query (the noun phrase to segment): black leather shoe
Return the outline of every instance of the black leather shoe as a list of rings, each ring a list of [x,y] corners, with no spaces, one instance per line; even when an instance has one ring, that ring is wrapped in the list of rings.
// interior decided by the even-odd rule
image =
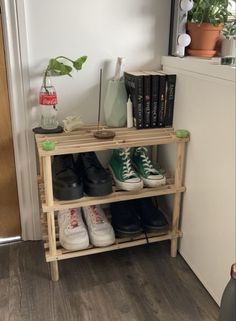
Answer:
[[[82,172],[84,188],[85,193],[90,196],[103,196],[112,193],[112,180],[111,176],[104,168],[99,161],[95,153],[96,152],[87,152],[78,154],[78,158],[76,164],[77,172],[78,174]]]
[[[60,155],[54,156],[52,167],[52,171],[53,191],[55,197],[59,200],[72,200],[80,198],[83,196],[83,186],[81,178],[77,175],[75,169],[73,155],[69,154],[67,155]]]
[[[142,226],[145,232],[157,232],[163,229],[167,229],[168,227],[168,223],[162,211],[155,207],[153,203],[151,196],[150,198],[143,198],[131,201],[133,202],[133,206],[137,215],[139,216],[141,223]]]
[[[135,212],[132,201],[124,201],[122,202],[118,202],[110,204],[110,209],[112,218],[111,222],[114,230],[117,237],[129,237],[136,236],[142,233],[142,228],[140,224],[140,221],[138,217]]]

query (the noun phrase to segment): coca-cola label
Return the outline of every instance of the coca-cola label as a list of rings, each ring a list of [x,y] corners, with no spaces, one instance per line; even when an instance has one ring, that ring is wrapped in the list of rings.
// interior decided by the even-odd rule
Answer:
[[[53,93],[47,94],[49,93],[43,93],[41,92],[39,96],[39,103],[42,105],[56,105],[57,103],[57,96],[55,92]]]

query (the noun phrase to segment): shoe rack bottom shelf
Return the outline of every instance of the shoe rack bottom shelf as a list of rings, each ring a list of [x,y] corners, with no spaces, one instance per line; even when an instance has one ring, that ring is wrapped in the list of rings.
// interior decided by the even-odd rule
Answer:
[[[115,243],[109,246],[103,247],[95,247],[91,244],[87,249],[76,251],[70,251],[63,248],[60,243],[59,238],[59,229],[58,222],[57,218],[55,214],[55,228],[56,244],[57,250],[55,255],[51,255],[49,251],[49,245],[48,241],[49,239],[48,234],[47,221],[45,213],[41,213],[41,218],[42,230],[44,245],[46,260],[47,262],[51,262],[56,261],[77,257],[95,254],[105,252],[136,246],[157,242],[162,241],[176,239],[182,236],[182,232],[178,230],[176,233],[167,228],[166,228],[154,233],[143,233],[137,236],[129,237],[116,238]],[[109,220],[111,219],[109,211],[106,208],[105,212]],[[170,221],[169,224],[170,227]]]
[[[162,241],[168,240],[175,239],[182,236],[182,232],[178,231],[175,235],[170,231],[163,231],[165,232],[147,234],[147,238],[142,234],[134,238],[122,238],[116,239],[115,243],[109,246],[105,247],[90,247],[86,249],[78,251],[69,251],[63,248],[57,249],[57,254],[53,256],[49,253],[48,249],[45,250],[46,258],[47,262],[59,261],[60,260],[89,255],[116,250],[147,244]],[[46,248],[47,246],[45,242]]]

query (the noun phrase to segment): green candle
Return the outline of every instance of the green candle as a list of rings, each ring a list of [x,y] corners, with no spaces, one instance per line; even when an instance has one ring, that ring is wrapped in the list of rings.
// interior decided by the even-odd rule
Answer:
[[[43,142],[42,145],[43,150],[50,151],[55,149],[56,142],[55,144],[55,142],[50,140],[47,140]]]
[[[175,131],[176,137],[181,138],[188,138],[190,134],[191,133],[187,130],[183,129],[180,129]]]

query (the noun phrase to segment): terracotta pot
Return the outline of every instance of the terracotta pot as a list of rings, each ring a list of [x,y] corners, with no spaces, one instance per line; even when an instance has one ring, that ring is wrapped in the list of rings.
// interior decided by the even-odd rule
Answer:
[[[187,31],[191,38],[191,42],[189,48],[187,51],[190,55],[204,57],[212,57],[215,55],[216,51],[216,44],[220,36],[220,32],[221,32],[223,28],[223,24],[218,25],[220,26],[215,26],[209,23],[204,23],[200,24],[188,22],[187,25]]]

